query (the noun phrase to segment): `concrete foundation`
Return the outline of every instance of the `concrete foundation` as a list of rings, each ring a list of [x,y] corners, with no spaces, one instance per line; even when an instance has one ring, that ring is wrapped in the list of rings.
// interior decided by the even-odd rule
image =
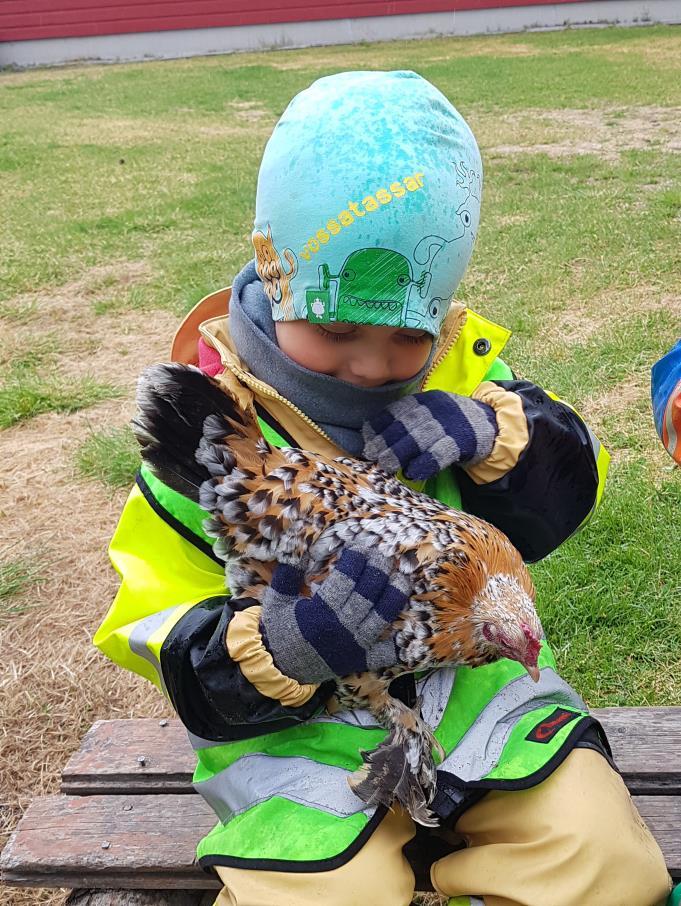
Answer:
[[[399,39],[517,32],[560,28],[614,25],[681,24],[681,0],[589,0],[582,2],[510,7],[495,9],[415,14],[304,22],[153,32],[130,34],[8,42],[0,45],[0,66],[23,67],[60,64],[78,61],[97,62],[116,62],[175,58],[245,51],[252,51]]]

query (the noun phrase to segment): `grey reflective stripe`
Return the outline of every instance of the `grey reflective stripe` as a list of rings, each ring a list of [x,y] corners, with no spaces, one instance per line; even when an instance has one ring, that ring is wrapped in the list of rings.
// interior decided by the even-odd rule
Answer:
[[[583,423],[587,430],[596,466],[598,472],[598,460],[602,446],[600,442],[589,426]],[[598,503],[598,494],[596,493],[592,507],[587,515],[572,534],[574,534],[582,529],[589,521],[597,509]],[[597,476],[597,483],[600,483],[600,476]]]
[[[332,715],[323,715],[309,720],[308,724],[324,724],[328,723],[343,724],[366,729],[375,729],[381,727],[374,716],[369,711],[362,709],[351,709],[353,710],[340,711],[336,712]]]
[[[379,724],[371,713],[365,710],[356,709],[338,712],[332,716],[326,715],[299,722],[306,725],[327,723],[336,724],[344,724],[362,728],[378,728]],[[203,738],[188,731],[189,741],[195,750],[215,747],[229,744],[229,740],[216,741]]]
[[[272,756],[262,753],[250,753],[208,779],[194,784],[196,791],[202,795],[224,823],[245,811],[276,796],[341,817],[346,817],[361,812],[371,817],[376,809],[369,807],[352,792],[347,782],[351,772],[342,768],[318,762],[306,757]],[[433,729],[439,724],[451,693],[456,671],[450,667],[434,671],[416,683],[417,691],[422,700],[421,708],[424,719]],[[345,724],[365,728],[377,728],[375,716],[365,710],[355,709],[313,719],[307,724]],[[194,748],[207,748],[226,744],[222,742],[209,741],[190,733],[189,738]]]
[[[455,668],[443,668],[434,671],[416,683],[417,694],[422,698],[421,712],[425,722],[431,729],[436,729],[441,720],[451,693],[456,673]],[[309,719],[306,725],[326,723],[344,724],[362,728],[376,728],[380,726],[375,718],[369,711],[362,709],[353,709]],[[225,745],[226,741],[216,741],[205,739],[188,732],[190,743],[195,750]]]
[[[456,668],[447,667],[435,670],[416,684],[417,692],[422,697],[421,708],[421,713],[426,724],[433,730],[437,729],[441,721],[451,695],[456,675]]]
[[[276,796],[344,818],[362,812],[369,816],[375,811],[353,793],[347,782],[349,772],[342,768],[320,764],[303,757],[273,757],[261,754],[248,754],[211,778],[194,784],[195,789],[206,799],[223,823],[258,804]]]
[[[482,898],[471,896],[470,899],[470,906],[485,906],[484,901]]]
[[[187,734],[191,745],[194,750],[197,750],[216,747],[228,744],[228,741],[222,740],[208,740],[194,734],[191,731],[187,730]]]
[[[586,425],[594,456],[595,460],[597,463],[600,452],[602,446],[600,442],[596,436],[588,425]]]
[[[132,652],[150,663],[156,669],[164,693],[168,698],[168,692],[164,680],[159,660],[149,648],[147,643],[153,633],[157,631],[177,608],[173,607],[153,614],[139,621],[129,635],[129,646]]]
[[[445,758],[439,768],[448,772],[467,782],[481,779],[496,767],[506,742],[518,719],[526,713],[545,706],[562,705],[581,710],[587,710],[584,702],[572,688],[551,668],[542,668],[539,681],[536,685],[526,674],[510,682],[500,690],[482,711],[451,754]]]

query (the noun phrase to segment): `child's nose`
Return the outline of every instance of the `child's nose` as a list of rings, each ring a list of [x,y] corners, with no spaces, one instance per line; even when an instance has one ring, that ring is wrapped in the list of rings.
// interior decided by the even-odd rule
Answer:
[[[390,378],[390,372],[388,360],[381,356],[373,355],[372,356],[358,357],[351,362],[351,371],[354,378],[359,382],[369,384],[379,384],[387,382]]]

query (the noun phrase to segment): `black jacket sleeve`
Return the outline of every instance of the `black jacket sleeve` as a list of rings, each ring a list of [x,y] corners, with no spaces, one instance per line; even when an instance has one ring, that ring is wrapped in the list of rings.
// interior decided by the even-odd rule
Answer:
[[[526,561],[533,562],[545,557],[576,531],[594,508],[597,499],[598,473],[592,436],[584,423],[569,406],[552,398],[542,389],[527,381],[495,381],[499,386],[520,396],[530,439],[514,467],[502,477],[487,484],[476,484],[462,468],[457,468],[457,478],[460,487],[463,509],[485,519],[506,533]]]
[[[185,727],[195,735],[209,740],[228,741],[252,737],[277,731],[304,721],[320,710],[334,690],[334,682],[322,684],[308,701],[298,707],[289,707],[263,695],[245,678],[238,664],[231,659],[225,644],[227,627],[235,612],[257,604],[253,599],[234,599],[225,594],[205,600],[191,608],[172,629],[162,645],[160,657],[164,680],[171,701]]]

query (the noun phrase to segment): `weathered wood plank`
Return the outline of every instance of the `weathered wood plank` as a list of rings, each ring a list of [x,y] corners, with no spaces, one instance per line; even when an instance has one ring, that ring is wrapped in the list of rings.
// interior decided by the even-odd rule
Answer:
[[[45,797],[32,803],[6,847],[1,860],[2,880],[7,884],[19,886],[148,889],[200,889],[219,886],[217,880],[202,872],[194,861],[195,843],[215,824],[212,812],[199,796],[158,795],[138,796]],[[670,872],[675,879],[681,879],[681,796],[646,796],[635,798],[635,803],[661,846]]]
[[[219,881],[195,865],[195,850],[198,840],[212,829],[216,822],[214,814],[200,796],[162,795],[131,796],[52,796],[35,799],[29,806],[3,851],[0,866],[3,882],[11,885],[83,888],[202,889],[219,887]]]
[[[61,789],[64,793],[86,795],[101,793],[117,793],[126,792],[131,794],[162,793],[194,793],[191,781],[195,760],[186,732],[179,720],[131,719],[96,721],[84,737],[79,750],[72,755],[62,773]]]
[[[675,794],[681,793],[681,707],[643,707],[639,708],[622,707],[618,708],[594,709],[594,714],[604,726],[617,764],[631,793],[635,795]]]
[[[136,890],[89,889],[74,891],[67,897],[66,906],[212,906],[215,899],[215,892],[195,890],[150,890],[146,891]]]
[[[62,775],[62,792],[70,794],[97,794],[125,792],[129,794],[166,793],[192,793],[191,778],[194,765],[194,757],[185,732],[180,722],[174,719],[163,723],[151,719],[98,721],[85,736],[80,750],[71,757]],[[644,795],[681,792],[681,707],[663,708],[616,708],[595,710],[594,714],[602,721],[610,740],[616,760],[632,793]]]

